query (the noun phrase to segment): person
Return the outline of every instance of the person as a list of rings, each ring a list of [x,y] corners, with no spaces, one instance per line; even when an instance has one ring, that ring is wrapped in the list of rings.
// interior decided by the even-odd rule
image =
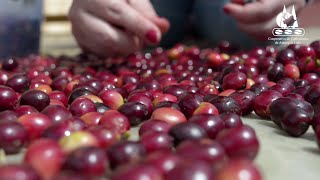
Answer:
[[[226,40],[232,43],[237,43],[244,47],[252,47],[260,42],[256,40],[264,40],[271,35],[272,30],[276,25],[276,16],[283,10],[284,4],[289,12],[294,7],[297,14],[306,4],[306,0],[263,0],[255,1],[243,5],[225,0],[185,0],[183,1],[177,0],[95,0],[91,1],[85,0],[74,0],[69,12],[69,16],[72,26],[72,31],[79,45],[84,51],[92,53],[102,57],[125,55],[140,50],[147,45],[164,45],[168,46],[178,42],[183,39],[186,24],[189,19],[193,19],[193,24],[200,35],[211,42],[216,43],[222,40]]]

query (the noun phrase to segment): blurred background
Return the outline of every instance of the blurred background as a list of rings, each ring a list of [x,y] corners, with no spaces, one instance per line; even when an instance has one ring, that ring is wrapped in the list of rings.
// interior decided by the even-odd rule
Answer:
[[[43,6],[44,10],[43,12],[45,16],[44,21],[42,25],[42,34],[40,50],[43,54],[50,54],[54,55],[67,54],[73,55],[79,53],[80,51],[77,46],[76,42],[71,34],[71,27],[68,21],[67,16],[69,9],[72,3],[72,0],[44,0]]]
[[[39,52],[43,54],[58,55],[64,54],[71,55],[77,55],[80,51],[76,42],[71,33],[71,27],[67,17],[68,11],[73,0],[0,0],[0,25],[0,58],[17,53],[11,53],[18,49],[29,49],[32,43],[30,42],[41,42],[30,49],[32,49],[39,49]],[[314,18],[320,15],[320,3],[308,6],[298,15],[299,26],[306,29],[306,36],[304,36],[310,40],[306,44],[315,39],[320,39],[320,22],[318,18]],[[27,50],[24,54],[30,54]],[[41,12],[39,7],[43,7]],[[39,34],[41,35],[39,41]]]
[[[66,52],[69,54],[75,54],[79,52],[79,50],[76,45],[76,42],[70,34],[70,25],[67,20],[67,16],[68,10],[73,0],[44,0],[44,12],[46,17],[42,29],[43,35],[45,35],[45,39],[42,39],[41,52],[46,53],[60,53]],[[320,15],[320,3],[308,6],[303,10],[299,14],[299,26],[306,29],[306,35],[305,37],[309,39],[308,43],[316,39],[320,39],[320,22],[318,18],[314,18]]]

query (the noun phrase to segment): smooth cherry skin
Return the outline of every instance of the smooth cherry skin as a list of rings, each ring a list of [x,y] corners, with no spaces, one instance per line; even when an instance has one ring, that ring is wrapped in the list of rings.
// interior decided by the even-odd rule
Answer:
[[[204,161],[208,163],[213,167],[214,167],[214,170],[218,170],[227,164],[228,157],[223,147],[218,142],[208,139],[201,139],[203,140],[191,141],[185,141],[180,144],[176,149],[176,153],[184,159],[196,160],[200,160]]]
[[[264,91],[255,97],[253,101],[253,109],[256,114],[262,118],[268,119],[269,117],[270,119],[270,112],[269,105],[275,100],[283,96],[278,92],[273,90],[267,90],[265,91]]]
[[[27,133],[25,129],[22,124],[19,123],[14,121],[6,121],[8,122],[4,122],[0,123],[0,148],[4,150],[6,154],[14,154],[19,153],[22,148],[23,148],[27,141]]]
[[[164,121],[170,124],[170,126],[187,121],[186,117],[185,116],[182,112],[178,111],[178,110],[167,107],[161,107],[163,108],[159,108],[153,111],[152,116],[151,114],[151,119],[156,119]]]
[[[41,113],[31,113],[33,114],[28,114],[21,116],[18,118],[18,122],[22,124],[26,130],[28,138],[28,140],[34,140],[40,137],[46,128],[47,128],[53,124],[53,121],[47,116]]]
[[[296,105],[292,99],[284,97],[285,98],[279,98],[275,100],[271,103],[269,108],[270,110],[270,117],[273,122],[281,128],[281,122],[285,113],[289,110],[296,108],[297,105]]]
[[[65,107],[67,107],[68,103],[68,101],[67,97],[63,92],[59,91],[51,91],[53,92],[49,93],[49,98],[52,99],[58,100],[58,101],[62,102]]]
[[[206,162],[200,161],[187,161],[187,160],[180,163],[174,168],[165,175],[164,179],[167,180],[175,180],[179,179],[188,180],[195,180],[199,179],[204,180],[209,180],[214,179],[214,174],[211,168]]]
[[[293,91],[295,87],[294,87],[293,83],[289,82],[291,83],[287,82],[282,82],[278,81],[278,83],[277,83],[268,89],[270,90],[274,90],[278,92],[284,96],[286,96],[292,92]]]
[[[225,128],[228,129],[229,129],[242,126],[243,124],[242,120],[240,116],[234,113],[222,113],[224,114],[220,114],[220,118],[224,121]]]
[[[246,158],[252,160],[254,160],[259,150],[260,145],[254,130],[250,127],[246,125],[241,126],[236,128],[228,129],[219,133],[216,139],[224,148],[226,152],[231,159],[242,158]]]
[[[293,93],[293,92],[289,94],[285,97],[295,99],[304,100],[303,96],[297,93]]]
[[[69,110],[72,114],[72,115],[80,117],[85,114],[89,112],[96,112],[96,107],[94,103],[90,100],[87,98],[80,97],[76,99],[70,104]]]
[[[133,94],[128,97],[127,102],[138,102],[145,105],[147,107],[149,115],[150,114],[152,113],[153,106],[151,98],[146,95],[141,94],[137,93],[135,94]]]
[[[123,141],[116,142],[116,143],[110,146],[107,150],[107,154],[110,161],[110,166],[113,170],[114,169],[123,165],[136,162],[143,158],[144,157],[146,153],[144,148],[142,144],[137,142],[127,140],[123,140]]]
[[[307,112],[300,108],[295,108],[297,109],[292,109],[288,111],[283,115],[283,119],[281,121],[281,125],[284,130],[290,135],[296,137],[303,135],[308,129],[312,119],[311,118],[308,114]]]
[[[97,125],[98,125],[103,115],[101,113],[97,112],[89,112],[85,114],[80,117],[88,126]]]
[[[76,129],[72,127],[72,122],[68,120],[63,121],[59,122],[58,122],[45,129],[42,134],[41,137],[52,139],[57,141],[61,138],[65,136],[69,136],[70,134],[76,130]]]
[[[187,91],[178,85],[172,85],[170,86],[166,86],[168,87],[164,88],[163,93],[170,94],[171,94],[177,97],[178,99],[179,97],[179,96],[184,94],[188,92]]]
[[[208,102],[201,102],[198,107],[193,113],[193,115],[205,114],[218,115],[219,113],[218,109],[212,104]]]
[[[223,96],[227,97],[231,95],[233,93],[237,91],[233,89],[227,89],[223,91],[218,94],[219,96]]]
[[[97,111],[98,112],[102,114],[106,112],[108,110],[110,110],[110,108],[104,104],[102,103],[94,103],[96,107]]]
[[[12,110],[3,110],[5,111],[1,111],[0,114],[0,124],[1,122],[12,121],[16,121],[18,118],[18,116],[16,112]]]
[[[121,94],[118,92],[114,90],[110,89],[111,90],[104,90],[99,93],[99,97],[102,99],[103,103],[112,109],[117,109],[122,105],[124,104],[124,100]]]
[[[206,58],[207,60],[207,64],[208,62],[209,67],[216,68],[221,65],[224,60],[221,55],[220,53],[212,52],[208,54]]]
[[[219,113],[235,113],[241,115],[241,109],[239,105],[233,98],[225,96],[216,96],[210,100],[210,104],[211,103],[218,109]]]
[[[187,118],[192,116],[193,112],[198,108],[200,104],[203,100],[200,95],[194,94],[189,93],[185,95],[182,95],[178,103],[182,113],[187,117]]]
[[[9,110],[14,108],[15,107],[16,107],[18,100],[18,98],[15,91],[11,88],[3,85],[0,85],[0,109],[3,110]]]
[[[304,96],[304,99],[309,102],[309,103],[314,104],[318,101],[319,98],[320,100],[320,85],[318,84],[313,84],[315,85],[311,85],[306,92]]]
[[[76,99],[81,96],[88,95],[95,95],[95,94],[92,90],[83,88],[77,88],[75,89],[74,89],[71,93],[68,98],[68,104],[70,104]]]
[[[51,86],[54,91],[63,91],[70,81],[69,81],[67,77],[59,76],[54,78],[53,78]]]
[[[170,128],[169,133],[169,135],[173,137],[175,146],[179,145],[182,142],[186,140],[198,140],[203,138],[207,138],[208,136],[204,128],[203,128],[195,123],[191,122],[185,122],[177,124]]]
[[[68,111],[68,109],[62,106],[58,105],[49,105],[40,112],[46,115],[55,123],[56,123],[67,120],[68,119],[72,118],[72,115],[70,111]]]
[[[162,179],[162,175],[159,170],[154,167],[146,165],[147,164],[129,164],[124,167],[122,167],[118,169],[111,175],[110,180],[122,180],[127,179],[138,180],[143,179],[154,180],[158,180]]]
[[[262,174],[258,168],[249,160],[245,159],[239,159],[235,160],[231,160],[217,175],[216,179],[219,180],[241,180],[245,179],[248,180],[262,180],[263,178]],[[245,177],[244,175],[245,173]]]
[[[211,84],[203,84],[202,87],[201,85],[197,91],[197,93],[204,95],[209,94],[218,94],[219,92],[215,85]]]
[[[315,131],[316,139],[319,149],[320,147],[320,126],[318,126],[313,130]]]
[[[300,58],[307,57],[312,59],[316,58],[316,54],[314,49],[312,47],[305,45],[301,45],[296,51],[296,55]]]
[[[0,85],[5,85],[5,84],[9,77],[8,76],[8,72],[6,72],[2,70],[0,70]]]
[[[255,83],[255,84],[251,86],[249,90],[253,92],[256,96],[262,92],[266,90],[270,87],[267,83],[268,82],[260,83],[259,82]]]
[[[298,65],[292,64],[288,64],[284,66],[284,76],[287,77],[294,79],[298,79],[300,76],[300,71],[298,67],[296,66]]]
[[[86,95],[80,96],[82,97],[90,99],[92,102],[96,104],[97,103],[103,103],[101,99],[101,98],[98,97],[98,96],[91,94]]]
[[[48,105],[58,105],[64,107],[65,107],[65,106],[61,101],[53,99],[50,99],[50,104]]]
[[[24,162],[31,165],[43,178],[48,179],[52,177],[59,171],[62,166],[65,156],[65,155],[58,143],[56,141],[49,139],[37,139],[29,145],[25,155],[24,158]]]
[[[209,138],[214,139],[215,139],[218,133],[225,128],[225,125],[223,120],[217,115],[202,114],[200,115],[195,115],[191,117],[188,121],[196,124],[203,128],[206,132]]]
[[[276,58],[277,62],[279,62],[285,65],[287,64],[296,62],[295,51],[294,51],[291,49],[285,49],[280,51],[279,51]]]
[[[114,143],[115,143],[120,140],[121,137],[119,133],[113,129],[108,129],[102,126],[98,125],[96,126],[91,126],[87,129],[91,134],[95,136],[98,142],[98,146],[101,148],[105,149],[109,147]]]
[[[103,115],[100,120],[99,123],[99,125],[101,125],[107,128],[107,129],[111,129],[121,134],[125,133],[130,130],[130,123],[128,117],[123,114],[115,110],[107,110]]]
[[[315,130],[319,125],[320,127],[320,113],[318,112],[316,112],[313,117],[312,122],[311,124],[314,131],[315,131]]]
[[[318,40],[313,42],[309,45],[314,49],[317,59],[318,58],[320,57],[320,41],[319,42]]]
[[[17,92],[22,93],[28,90],[31,82],[30,79],[27,75],[23,74],[14,74],[7,80],[5,85],[8,87],[12,88],[13,90]]]
[[[108,167],[109,166],[107,157],[105,153],[102,149],[95,147],[82,147],[80,148],[75,150],[68,155],[63,166],[64,169],[69,170],[92,177],[99,177],[103,176]]]
[[[83,130],[81,131],[77,131],[73,132],[68,136],[64,136],[59,139],[59,143],[64,152],[67,154],[79,148],[84,147],[98,147],[99,144],[97,139],[93,134],[88,131]]]
[[[96,92],[101,92],[103,89],[103,85],[101,81],[96,80],[92,79],[93,80],[89,80],[83,83],[84,85],[92,87],[94,89],[95,89]]]
[[[25,164],[6,164],[8,165],[4,165],[0,166],[0,179],[7,180],[40,180],[42,179],[38,172],[33,168],[29,165]]]
[[[230,93],[230,97],[234,99],[239,105],[243,116],[250,114],[253,110],[252,105],[254,97],[255,99],[255,95],[252,91],[246,90],[239,90],[241,91],[237,91],[231,94]]]
[[[14,58],[8,58],[2,61],[2,69],[6,70],[7,71],[11,71],[15,69],[18,65],[18,61]]]
[[[141,136],[146,133],[153,132],[160,132],[167,133],[171,127],[170,124],[165,121],[154,119],[150,119],[150,120],[143,122],[139,129],[139,136]]]
[[[229,73],[223,77],[223,79],[222,86],[224,90],[231,89],[237,90],[242,89],[245,87],[247,80],[247,78],[245,74],[239,71],[237,71]]]
[[[173,145],[173,138],[169,135],[167,133],[161,132],[150,132],[146,133],[141,136],[140,137],[140,143],[143,145],[146,152],[147,153],[151,153],[157,151],[167,150],[169,151],[172,149]]]
[[[159,95],[153,99],[152,104],[156,106],[157,105],[162,102],[168,102],[168,101],[172,102],[176,102],[178,101],[177,97],[171,94],[161,94]]]
[[[182,162],[182,158],[178,154],[174,153],[171,151],[158,151],[151,153],[146,156],[143,162],[148,165],[153,166],[157,168],[163,174],[167,173],[178,165],[178,164]]]
[[[67,171],[61,171],[55,175],[52,179],[59,180],[88,180],[90,177],[84,175],[77,172],[74,172],[66,170]]]
[[[39,113],[39,111],[35,108],[33,106],[27,105],[21,105],[19,106],[14,110],[18,117],[22,116],[23,115],[35,113]]]
[[[20,105],[29,105],[34,107],[39,111],[41,111],[50,104],[50,99],[48,95],[42,91],[34,89],[24,92],[21,96],[20,101]]]
[[[275,64],[271,66],[268,70],[268,74],[267,75],[268,79],[274,82],[275,82],[281,79],[282,77],[283,79],[284,73],[284,68],[283,64],[279,63],[275,63]]]
[[[154,107],[153,105],[153,110],[155,110],[159,108],[166,107],[172,108],[176,110],[180,111],[180,108],[178,104],[174,102],[168,101],[164,101],[157,103]]]
[[[128,116],[127,117],[129,121],[132,126],[136,126],[140,124],[144,121],[148,119],[150,116],[147,106],[144,105],[144,104],[137,102],[127,102],[119,107],[118,110],[118,111],[126,116]]]

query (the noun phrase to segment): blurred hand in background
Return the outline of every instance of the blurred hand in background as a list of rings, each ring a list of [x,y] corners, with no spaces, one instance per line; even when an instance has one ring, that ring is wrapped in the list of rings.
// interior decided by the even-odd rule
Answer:
[[[286,6],[287,12],[291,13],[293,5],[297,14],[305,5],[305,0],[260,0],[254,2],[243,5],[232,3],[227,3],[224,7],[225,13],[229,15],[235,19],[240,30],[260,40],[265,40],[272,35],[272,29],[277,27],[276,20],[277,15],[282,12],[284,5]]]
[[[169,28],[169,22],[165,19],[158,16],[152,6],[149,0],[74,0],[68,15],[72,25],[72,31],[80,47],[85,51],[104,57],[110,56],[125,55],[141,49],[145,44],[154,45],[160,42],[163,33],[165,33]]]

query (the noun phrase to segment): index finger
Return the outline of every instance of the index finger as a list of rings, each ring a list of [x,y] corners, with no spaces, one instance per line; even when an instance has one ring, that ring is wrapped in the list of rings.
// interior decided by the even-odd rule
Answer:
[[[158,44],[161,38],[161,33],[159,28],[151,21],[145,17],[143,15],[123,1],[115,0],[110,0],[106,1],[98,0],[99,3],[93,5],[89,8],[90,14],[94,14],[105,21],[117,26],[120,26],[128,31],[133,33],[138,36],[146,42],[153,44]]]

